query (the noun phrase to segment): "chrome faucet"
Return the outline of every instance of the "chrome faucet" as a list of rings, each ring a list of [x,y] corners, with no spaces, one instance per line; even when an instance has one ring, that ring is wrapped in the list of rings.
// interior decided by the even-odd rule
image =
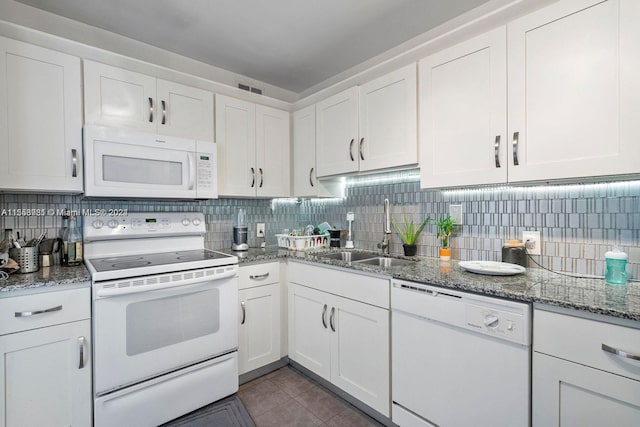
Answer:
[[[384,236],[382,242],[378,243],[377,246],[384,254],[385,248],[388,256],[390,252],[389,243],[389,237],[391,233],[391,224],[389,204],[389,200],[385,198],[384,205],[384,215],[383,230]]]

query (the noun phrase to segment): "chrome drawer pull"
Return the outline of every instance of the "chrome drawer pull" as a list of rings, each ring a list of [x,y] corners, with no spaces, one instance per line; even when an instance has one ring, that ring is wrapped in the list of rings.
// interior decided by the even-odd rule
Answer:
[[[605,344],[601,345],[602,350],[613,354],[622,358],[628,358],[628,359],[640,361],[640,355],[635,354],[626,352],[609,346]]]
[[[249,275],[250,279],[255,280],[259,280],[264,279],[268,277],[270,273],[268,272],[263,274],[257,275]]]
[[[15,317],[28,317],[40,314],[49,313],[54,312],[61,311],[63,307],[62,305],[58,305],[60,306],[52,307],[47,309],[32,311],[15,312]]]
[[[351,139],[349,146],[349,153],[351,161],[355,161],[355,159],[353,153],[353,149],[354,139]]]
[[[331,329],[334,333],[336,330],[334,324],[335,308],[336,307],[332,307],[330,317],[330,323]]]
[[[86,361],[85,360],[85,349],[86,341],[85,337],[82,336],[78,338],[79,348],[79,362],[78,369],[83,369],[85,365]]]
[[[325,329],[327,328],[326,318],[327,304],[324,304],[323,310],[322,313],[322,323]]]
[[[495,159],[495,167],[497,168],[501,168],[499,156],[500,152],[500,135],[497,135],[495,139],[494,147],[495,153],[494,151]]]
[[[514,166],[518,166],[519,165],[518,154],[519,134],[519,132],[514,132],[513,139],[513,160]]]
[[[243,301],[241,302],[242,316],[241,325],[245,324],[246,316],[246,311],[245,302]]]

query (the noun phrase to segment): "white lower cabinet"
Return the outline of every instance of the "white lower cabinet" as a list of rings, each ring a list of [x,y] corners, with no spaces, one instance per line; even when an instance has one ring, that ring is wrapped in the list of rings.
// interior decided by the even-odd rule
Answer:
[[[15,332],[0,336],[0,353],[2,360],[0,373],[0,427],[27,426],[90,426],[92,418],[91,359],[91,327],[89,318],[89,288],[72,291],[53,292],[23,297],[7,298],[0,301],[0,309],[14,317],[9,324]],[[68,320],[70,312],[74,318],[80,310],[85,319],[57,324]],[[85,309],[79,310],[74,305],[78,302],[77,296],[84,296]],[[34,314],[21,316],[15,315],[26,311]],[[49,308],[55,309],[48,312],[36,313]]]
[[[281,355],[281,315],[279,272],[279,262],[241,267],[240,271],[239,310],[240,319],[239,336],[239,374],[241,375],[279,360]]]
[[[388,296],[389,280],[296,263],[289,263],[288,301],[289,307],[289,358],[320,376],[385,416],[390,417],[389,307],[382,307],[367,303],[366,283],[370,282],[373,294],[386,291]],[[344,288],[346,293],[358,299],[353,299],[322,290],[324,284],[327,291]]]
[[[621,326],[539,310],[534,311],[534,348],[532,366],[532,425],[543,427],[561,426],[565,427],[580,426],[640,426],[640,361],[631,357],[640,355],[640,329]],[[626,352],[618,354],[611,353],[616,349]]]

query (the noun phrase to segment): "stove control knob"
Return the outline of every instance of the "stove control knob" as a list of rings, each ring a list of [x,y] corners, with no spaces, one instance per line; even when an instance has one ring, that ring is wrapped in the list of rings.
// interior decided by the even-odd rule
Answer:
[[[190,224],[190,220],[188,218],[184,218],[182,221],[182,225],[185,226],[191,225]]]
[[[95,220],[92,224],[92,225],[95,229],[99,229],[103,227],[104,224],[103,223],[101,220]]]
[[[196,226],[200,225],[201,222],[199,218],[194,218],[192,221],[193,225]]]
[[[496,315],[490,314],[485,316],[484,321],[484,325],[490,328],[495,328],[497,327],[499,323],[499,319]]]
[[[111,228],[113,229],[117,227],[118,226],[118,222],[115,220],[110,220],[107,225]]]

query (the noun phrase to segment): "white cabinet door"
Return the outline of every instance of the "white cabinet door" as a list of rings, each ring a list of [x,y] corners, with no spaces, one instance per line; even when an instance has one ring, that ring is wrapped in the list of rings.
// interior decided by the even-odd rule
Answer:
[[[218,191],[220,196],[255,196],[258,177],[258,172],[255,165],[256,153],[256,121],[255,104],[222,95],[216,95],[215,105],[216,139],[218,150]]]
[[[205,141],[214,141],[214,130],[213,121],[214,117],[212,92],[169,81],[158,79],[156,88],[159,113],[157,121],[159,134],[184,137]]]
[[[547,427],[618,426],[640,426],[640,382],[621,376],[536,352],[533,355],[532,396],[532,426],[537,427]]]
[[[0,37],[0,115],[0,185],[3,189],[83,192],[82,172],[82,105],[80,59],[76,57],[14,40]]]
[[[156,78],[147,75],[87,60],[83,60],[84,72],[85,123],[118,127],[122,126],[132,129],[149,132],[157,132],[157,123],[162,117],[162,112],[156,98]]]
[[[638,75],[637,53],[640,39],[637,31],[638,6],[627,0],[573,0],[559,2],[516,20],[508,25],[509,135],[509,181],[541,180],[629,173],[639,171],[640,145],[638,139],[637,111]],[[625,17],[621,26],[622,12],[637,13],[633,18]],[[622,94],[628,90],[632,92],[631,98]],[[620,109],[628,109],[625,116]]]
[[[290,150],[290,121],[288,112],[256,104],[255,108],[256,126],[256,158],[255,163],[258,172],[256,194],[261,197],[290,197],[291,191],[290,173],[291,169]]]
[[[288,283],[288,296],[289,314],[288,319],[289,329],[289,358],[295,361],[326,380],[331,380],[331,358],[329,326],[330,304],[328,300],[329,294],[294,284]]]
[[[359,139],[358,143],[359,171],[366,171],[410,165],[418,163],[417,135],[417,88],[416,65],[413,63],[407,66],[376,79],[361,86],[359,90]]]
[[[389,310],[387,310],[341,297],[332,297],[333,301],[329,317],[330,327],[332,331],[331,356],[331,379],[332,383],[369,406],[386,416],[390,416],[390,363],[389,352],[390,346],[389,323]]]
[[[23,426],[90,426],[92,422],[92,410],[90,320],[84,320],[18,333],[0,336],[0,352],[3,362],[0,366],[0,427]]]
[[[420,90],[420,164],[422,188],[437,188],[475,184],[505,183],[507,179],[506,138],[507,116],[506,35],[505,26],[494,30],[429,56],[419,62]]]
[[[358,87],[353,87],[330,97],[316,104],[316,154],[317,176],[321,177],[341,174],[358,171],[359,165],[358,144]]]
[[[280,283],[239,290],[240,311],[239,344],[238,352],[239,374],[243,374],[276,361],[280,359]]]
[[[318,190],[317,189],[318,183],[316,165],[316,113],[315,104],[293,113],[293,196],[300,197],[317,196]]]

